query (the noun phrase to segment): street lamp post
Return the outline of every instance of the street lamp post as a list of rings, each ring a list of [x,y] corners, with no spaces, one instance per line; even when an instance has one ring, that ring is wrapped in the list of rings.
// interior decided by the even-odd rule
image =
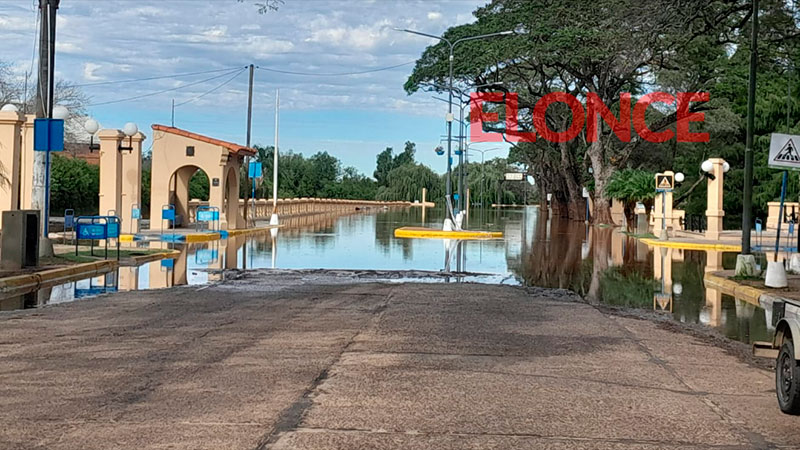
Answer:
[[[425,83],[436,88],[454,91],[458,94],[459,98],[458,108],[460,109],[459,122],[458,149],[457,153],[459,156],[459,178],[458,185],[459,201],[456,207],[460,210],[466,210],[465,204],[466,200],[465,193],[469,189],[468,182],[468,166],[469,160],[466,151],[468,147],[466,134],[468,130],[468,126],[465,120],[465,110],[470,104],[470,99],[468,95],[468,90],[503,85],[503,81],[469,86],[463,89],[453,87],[451,88],[434,83]],[[437,97],[432,98],[451,104],[452,99],[448,100]]]
[[[446,117],[448,137],[447,150],[447,164],[446,187],[447,194],[446,202],[448,206],[448,213],[450,217],[446,220],[455,221],[452,212],[452,189],[451,182],[452,156],[452,128],[453,114],[452,110],[453,88],[453,74],[454,52],[455,47],[460,43],[468,41],[486,38],[513,34],[513,31],[505,31],[461,38],[454,41],[449,40],[443,36],[438,36],[413,30],[405,29],[397,29],[395,30],[432,38],[448,43],[449,48],[448,93],[448,112]]]

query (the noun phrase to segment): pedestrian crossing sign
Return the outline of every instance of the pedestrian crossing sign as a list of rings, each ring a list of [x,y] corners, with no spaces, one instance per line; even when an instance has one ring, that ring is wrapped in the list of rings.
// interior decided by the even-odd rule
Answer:
[[[771,138],[769,160],[769,167],[774,168],[789,169],[800,170],[800,136],[776,133],[772,133]]]
[[[674,188],[674,176],[670,174],[656,174],[656,191],[672,191]]]

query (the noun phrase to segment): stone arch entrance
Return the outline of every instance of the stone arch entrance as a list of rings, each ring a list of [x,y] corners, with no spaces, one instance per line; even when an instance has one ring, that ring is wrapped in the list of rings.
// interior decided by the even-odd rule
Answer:
[[[192,194],[190,187],[192,179],[196,173],[203,173],[208,177],[207,173],[199,167],[194,165],[187,165],[179,168],[171,174],[169,181],[169,195],[167,204],[171,204],[175,206],[176,214],[180,219],[179,225],[184,226],[189,225],[189,202],[197,196]],[[208,202],[209,198],[200,198]],[[209,195],[210,193],[210,177],[209,179]]]
[[[225,229],[237,229],[245,226],[244,218],[239,213],[239,175],[245,156],[255,156],[255,151],[244,146],[204,136],[177,128],[160,125],[153,125],[152,173],[151,180],[151,229],[161,229],[161,206],[173,204],[184,226],[188,223],[189,211],[189,181],[195,172],[201,170],[209,177],[209,205],[220,209],[220,228]]]

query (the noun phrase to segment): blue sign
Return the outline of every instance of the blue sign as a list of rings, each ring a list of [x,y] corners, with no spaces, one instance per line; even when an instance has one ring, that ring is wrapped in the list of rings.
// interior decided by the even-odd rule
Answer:
[[[202,221],[207,222],[219,220],[219,212],[211,210],[198,210],[197,213],[197,221]]]
[[[249,178],[258,178],[262,176],[262,163],[260,162],[250,162],[249,167]]]
[[[210,249],[197,249],[195,256],[195,260],[197,264],[208,264],[216,261],[219,257],[218,250]]]
[[[459,200],[459,195],[460,194],[457,193],[453,194],[454,200]]]
[[[77,233],[79,239],[107,239],[107,228],[105,224],[87,224],[77,223]]]
[[[64,222],[64,227],[67,228],[73,228],[74,226],[74,214],[72,213],[65,213]]]
[[[39,151],[64,151],[64,121],[60,119],[35,119],[34,124],[34,150]]]
[[[108,238],[118,238],[120,233],[120,227],[118,222],[111,222],[113,223],[108,223],[106,227],[106,233]]]
[[[175,220],[175,210],[170,208],[171,209],[162,209],[162,220]]]
[[[139,208],[133,208],[131,212],[131,218],[134,219],[141,219],[141,212]]]
[[[170,269],[174,269],[174,265],[175,261],[174,259],[162,259],[160,263],[161,267],[164,268]]]

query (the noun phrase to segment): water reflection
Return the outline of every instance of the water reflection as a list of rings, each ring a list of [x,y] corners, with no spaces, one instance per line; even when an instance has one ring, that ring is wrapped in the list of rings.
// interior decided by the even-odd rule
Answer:
[[[515,283],[533,286],[571,289],[590,301],[631,308],[654,309],[681,322],[703,324],[716,328],[726,335],[746,342],[765,339],[769,331],[766,311],[757,306],[727,296],[703,283],[703,273],[732,267],[734,256],[716,251],[687,251],[667,248],[654,250],[614,229],[593,227],[553,217],[531,208],[474,210],[468,220],[469,228],[504,232],[504,239],[475,241],[394,238],[394,229],[403,226],[434,226],[444,219],[444,210],[424,208],[367,212],[344,216],[324,214],[286,219],[281,230],[248,236],[234,236],[226,240],[184,245],[156,242],[145,244],[155,249],[174,249],[179,251],[174,257],[137,267],[125,267],[104,276],[40,290],[36,293],[0,300],[0,310],[36,307],[119,290],[159,289],[188,284],[201,284],[221,280],[223,269],[252,268],[423,270],[453,273],[443,281],[479,281]],[[492,274],[480,280],[464,276],[463,272]]]

